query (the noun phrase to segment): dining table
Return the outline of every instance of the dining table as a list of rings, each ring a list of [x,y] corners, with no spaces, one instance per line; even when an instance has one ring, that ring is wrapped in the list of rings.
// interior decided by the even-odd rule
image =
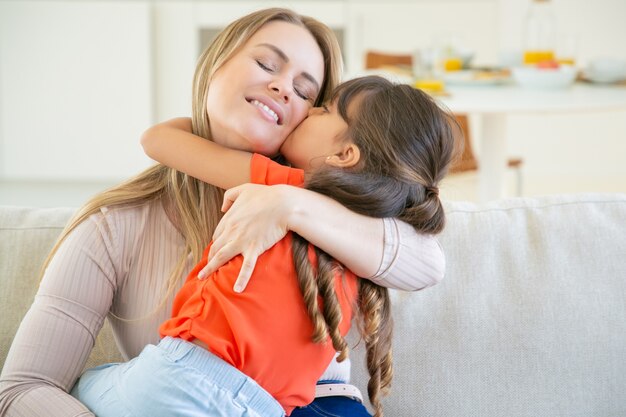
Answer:
[[[480,127],[479,138],[480,144],[478,157],[479,165],[478,197],[481,202],[502,198],[504,194],[504,176],[508,158],[506,153],[509,131],[507,120],[509,115],[526,114],[542,114],[588,112],[626,110],[626,85],[597,84],[586,82],[577,82],[565,88],[553,89],[543,89],[524,87],[511,83],[503,85],[446,85],[445,94],[436,98],[452,112],[471,115]]]

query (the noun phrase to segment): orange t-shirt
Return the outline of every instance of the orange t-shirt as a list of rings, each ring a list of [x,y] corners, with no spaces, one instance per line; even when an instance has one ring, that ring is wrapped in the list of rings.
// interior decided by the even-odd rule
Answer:
[[[190,273],[186,282],[176,296],[173,305],[172,317],[160,326],[160,336],[178,337],[187,340],[199,339],[207,345],[210,351],[252,378],[278,401],[289,415],[295,407],[309,404],[314,398],[316,383],[334,357],[335,351],[330,340],[322,344],[314,344],[311,339],[313,329],[302,299],[292,258],[290,232],[283,239],[259,257],[248,285],[243,293],[234,293],[233,286],[242,265],[242,255],[234,258],[205,280],[197,280],[197,274],[206,264],[210,245],[205,250],[202,260]],[[287,167],[255,154],[251,163],[251,182],[265,184],[288,184],[302,186],[304,178],[303,171]],[[344,336],[349,331],[357,290],[357,280],[354,274],[346,270],[344,275],[337,273],[335,289],[344,315],[339,329]],[[309,244],[309,259],[315,259],[313,247]]]

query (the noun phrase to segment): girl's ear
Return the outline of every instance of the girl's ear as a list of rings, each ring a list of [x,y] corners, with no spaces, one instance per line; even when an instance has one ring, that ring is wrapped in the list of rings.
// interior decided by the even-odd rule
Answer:
[[[347,143],[339,152],[326,158],[325,163],[328,165],[339,168],[349,168],[355,166],[360,160],[360,149],[356,144],[352,143]]]

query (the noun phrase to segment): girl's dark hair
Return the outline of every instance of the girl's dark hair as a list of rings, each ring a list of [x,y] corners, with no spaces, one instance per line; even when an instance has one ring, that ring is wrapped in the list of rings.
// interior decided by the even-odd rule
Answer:
[[[340,114],[348,123],[347,138],[357,145],[361,153],[360,161],[355,167],[347,169],[326,167],[307,177],[305,188],[331,197],[352,211],[376,218],[394,217],[411,224],[418,232],[432,234],[439,233],[445,225],[445,215],[438,193],[438,183],[446,174],[455,153],[456,134],[453,116],[442,110],[430,96],[407,85],[397,85],[381,77],[372,76],[354,79],[341,84],[336,90],[333,97]],[[316,248],[318,266],[312,267],[307,254],[308,243],[294,233],[294,261],[308,313],[314,325],[313,341],[324,342],[330,335],[334,348],[340,353],[338,360],[343,360],[347,355],[347,345],[338,328],[342,316],[334,286],[336,273],[343,268],[324,252]],[[369,398],[376,410],[375,416],[383,416],[380,395],[388,392],[392,377],[392,355],[391,351],[392,323],[388,290],[367,279],[359,279],[358,307],[361,333],[366,346],[367,365],[370,376],[368,387]],[[322,299],[320,311],[318,297]]]

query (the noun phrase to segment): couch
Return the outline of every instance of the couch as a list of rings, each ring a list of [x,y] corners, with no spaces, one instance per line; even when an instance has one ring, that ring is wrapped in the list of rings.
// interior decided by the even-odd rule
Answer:
[[[391,394],[384,400],[386,416],[500,417],[505,416],[545,417],[586,416],[611,417],[626,416],[626,194],[581,194],[503,200],[482,204],[447,202],[448,226],[440,237],[447,259],[447,277],[435,287],[416,293],[392,292],[395,322],[394,352],[395,377]],[[0,213],[0,287],[2,294],[0,308],[0,365],[4,360],[13,336],[36,291],[40,265],[73,210],[68,208],[45,209],[2,207]],[[106,327],[99,338],[88,365],[120,359],[110,332]],[[353,380],[365,392],[362,344],[352,335]]]

